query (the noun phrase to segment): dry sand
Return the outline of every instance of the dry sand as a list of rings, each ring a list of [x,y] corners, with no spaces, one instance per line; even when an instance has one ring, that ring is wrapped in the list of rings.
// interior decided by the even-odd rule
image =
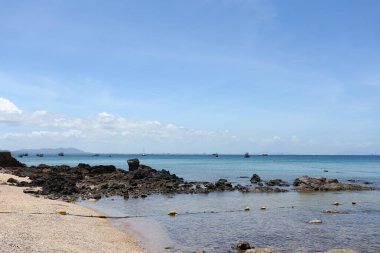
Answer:
[[[24,188],[11,186],[5,184],[9,177],[19,179],[15,176],[5,174],[0,174],[0,252],[52,252],[56,253],[65,252],[113,252],[146,253],[147,251],[130,235],[117,229],[105,219],[97,218],[78,217],[69,215],[64,215],[56,214],[56,210],[63,209],[69,214],[92,215],[101,215],[101,214],[89,208],[61,201],[39,198],[23,193]],[[32,213],[44,213],[42,214],[30,214]]]

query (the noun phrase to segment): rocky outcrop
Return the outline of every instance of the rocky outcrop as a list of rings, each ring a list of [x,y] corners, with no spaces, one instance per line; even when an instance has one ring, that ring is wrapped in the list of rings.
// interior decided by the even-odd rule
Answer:
[[[6,151],[1,151],[0,154],[0,167],[8,168],[9,167],[25,167],[25,164],[20,163],[19,161],[12,157],[11,153]]]
[[[139,160],[135,158],[136,159],[131,159],[127,160],[127,161],[129,167],[129,171],[133,171],[138,169],[140,165]]]
[[[293,184],[295,187],[297,191],[303,191],[301,192],[308,191],[351,191],[370,190],[374,190],[374,188],[366,186],[356,184],[342,183],[340,182],[336,179],[332,179],[320,177],[316,178],[307,176],[303,176],[296,179]]]

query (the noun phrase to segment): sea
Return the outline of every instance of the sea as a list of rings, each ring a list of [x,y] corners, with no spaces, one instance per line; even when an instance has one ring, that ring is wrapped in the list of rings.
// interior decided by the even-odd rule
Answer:
[[[199,194],[151,195],[143,199],[125,199],[116,196],[102,199],[96,202],[79,200],[78,204],[96,209],[110,216],[127,217],[111,220],[115,225],[132,233],[151,253],[192,252],[198,249],[214,253],[234,252],[231,246],[241,240],[245,240],[255,247],[273,248],[283,252],[295,253],[300,252],[321,252],[335,248],[349,248],[362,253],[380,253],[380,190],[356,192],[321,192],[299,193],[291,190],[285,193],[246,193],[234,192]],[[29,165],[41,164],[56,165],[64,164],[74,166],[80,163],[87,163],[91,165],[114,165],[119,168],[128,170],[127,159],[138,158],[141,163],[157,169],[165,169],[188,181],[216,181],[222,177],[235,184],[250,185],[249,179],[255,172],[264,180],[280,178],[291,183],[298,177],[305,175],[319,177],[335,178],[343,182],[354,179],[358,183],[380,188],[380,156],[374,155],[363,156],[355,155],[270,155],[266,156],[256,155],[246,158],[241,155],[221,155],[217,157],[210,155],[176,155],[100,154],[96,156],[89,154],[66,156],[48,155],[41,157],[29,155],[18,160]],[[337,214],[326,214],[320,212],[327,209],[334,209],[344,212]],[[321,220],[322,224],[308,224],[309,220]],[[169,211],[177,211],[177,216],[168,216]]]

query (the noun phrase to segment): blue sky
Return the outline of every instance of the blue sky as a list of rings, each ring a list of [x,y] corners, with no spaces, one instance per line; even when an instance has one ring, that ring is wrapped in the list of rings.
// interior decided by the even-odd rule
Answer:
[[[144,147],[147,152],[198,153],[206,152],[241,153],[248,151],[252,153],[351,154],[380,153],[380,1],[353,1],[340,0],[300,1],[211,0],[197,1],[56,1],[0,1],[0,149],[36,148],[69,146],[95,152],[140,152]]]

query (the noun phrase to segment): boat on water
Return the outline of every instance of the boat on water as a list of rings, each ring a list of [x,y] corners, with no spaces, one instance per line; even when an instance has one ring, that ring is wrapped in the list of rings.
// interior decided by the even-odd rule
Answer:
[[[247,151],[244,155],[244,158],[249,158],[250,156],[248,152]]]
[[[263,153],[265,154],[260,155],[263,156],[268,156],[270,155]]]
[[[41,153],[36,154],[37,157],[41,157],[45,156]]]
[[[218,153],[215,153],[211,155],[215,156],[213,157],[219,157]]]
[[[64,154],[65,153],[62,152],[58,153],[58,156],[64,156]]]

